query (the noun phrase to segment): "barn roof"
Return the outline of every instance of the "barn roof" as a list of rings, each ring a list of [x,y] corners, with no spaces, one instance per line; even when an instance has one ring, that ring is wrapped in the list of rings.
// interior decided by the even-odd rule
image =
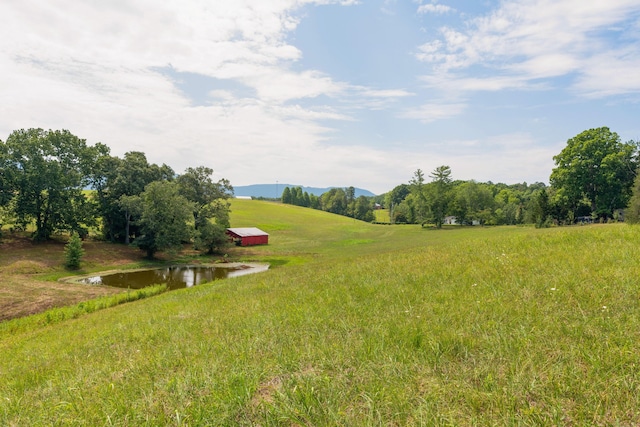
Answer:
[[[269,234],[257,228],[253,227],[246,227],[244,228],[228,228],[227,231],[232,233],[240,237],[265,236]]]

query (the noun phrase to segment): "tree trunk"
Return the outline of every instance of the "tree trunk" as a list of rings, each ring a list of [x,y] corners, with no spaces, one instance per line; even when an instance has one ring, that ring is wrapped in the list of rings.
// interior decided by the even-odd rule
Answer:
[[[130,216],[128,212],[125,212],[126,223],[125,230],[125,244],[128,245],[130,244]]]

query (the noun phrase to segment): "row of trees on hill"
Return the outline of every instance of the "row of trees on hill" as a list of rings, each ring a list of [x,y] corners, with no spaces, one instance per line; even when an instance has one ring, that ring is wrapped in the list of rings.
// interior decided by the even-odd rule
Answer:
[[[636,183],[636,197],[631,198],[639,164],[639,152],[638,141],[622,142],[617,134],[605,127],[585,131],[568,140],[565,148],[554,158],[555,166],[550,177],[550,187],[542,183],[509,185],[500,183],[453,180],[451,168],[445,165],[438,167],[427,176],[421,169],[416,170],[409,183],[399,185],[386,194],[372,198],[361,196],[355,200],[353,187],[333,189],[319,197],[302,192],[301,188],[285,188],[281,197],[284,203],[315,208],[368,221],[373,221],[372,204],[376,202],[388,209],[391,223],[430,223],[439,228],[447,221],[463,224],[509,225],[531,223],[541,227],[552,223],[569,224],[578,221],[602,221],[619,218],[625,207],[628,220],[640,222],[640,181]]]
[[[409,183],[398,186],[385,195],[385,204],[391,208],[391,222],[422,223],[432,223],[441,228],[447,217],[454,217],[457,224],[510,224],[533,223],[539,226],[552,223],[573,223],[579,220],[600,220],[617,219],[621,211],[628,207],[638,168],[638,143],[633,141],[623,143],[615,132],[605,127],[585,131],[567,141],[567,145],[554,159],[556,167],[552,171],[549,188],[543,183],[511,185],[452,180],[449,166],[439,166],[428,177],[432,179],[428,183],[422,170],[418,169]],[[628,211],[631,220],[640,215],[640,193]],[[637,204],[637,215],[632,208]]]
[[[401,184],[385,195],[383,204],[390,209],[390,219],[392,223],[428,223],[440,227],[447,221],[458,224],[467,225],[477,224],[482,225],[509,225],[540,222],[539,204],[548,190],[544,183],[529,184],[525,183],[510,185],[500,183],[496,184],[490,182],[484,183],[473,181],[454,181],[451,176],[452,172],[449,166],[439,166],[429,176],[428,182],[422,170],[418,169],[408,184]]]
[[[302,191],[301,187],[285,187],[282,194],[282,203],[289,204],[317,209],[369,222],[374,221],[375,217],[373,210],[373,200],[364,196],[355,197],[355,188],[351,186],[347,188],[333,188],[319,196]]]
[[[0,139],[0,230],[6,222],[23,231],[31,224],[35,225],[34,240],[39,241],[50,239],[53,233],[62,231],[75,232],[84,237],[90,228],[98,228],[104,237],[112,242],[133,243],[152,257],[155,252],[191,242],[200,250],[212,252],[226,243],[225,231],[229,224],[229,198],[234,191],[226,179],[213,182],[212,169],[202,166],[188,169],[178,176],[169,166],[149,163],[144,153],[134,151],[126,153],[123,158],[112,156],[108,147],[100,142],[90,147],[85,141],[65,130],[27,129],[12,132],[4,143]]]

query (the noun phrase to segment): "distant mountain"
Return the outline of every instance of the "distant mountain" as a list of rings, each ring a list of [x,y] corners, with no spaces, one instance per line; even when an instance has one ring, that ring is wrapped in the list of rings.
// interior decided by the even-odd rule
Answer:
[[[325,188],[307,187],[299,185],[283,184],[272,184],[259,184],[244,186],[234,186],[234,196],[245,196],[271,198],[280,198],[285,187],[293,188],[294,187],[301,187],[302,191],[319,196],[331,189],[331,187]],[[362,195],[369,197],[375,196],[376,195],[366,189],[355,188],[355,196],[358,197]]]

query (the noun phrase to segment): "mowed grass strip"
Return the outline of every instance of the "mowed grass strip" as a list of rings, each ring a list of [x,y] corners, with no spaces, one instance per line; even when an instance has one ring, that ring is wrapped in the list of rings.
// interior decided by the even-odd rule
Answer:
[[[544,229],[508,228],[429,231],[414,227],[374,226],[346,221],[327,224],[290,224],[300,234],[279,245],[277,231],[272,230],[275,243],[246,254],[286,259],[305,247],[304,239],[320,242],[303,263],[291,263],[258,275],[241,277],[169,293],[87,315],[41,329],[19,333],[0,341],[0,425],[75,425],[543,425],[634,425],[640,423],[638,366],[640,362],[638,268],[635,251],[640,240],[640,229],[623,225]],[[243,225],[253,226],[270,215],[261,215]]]

